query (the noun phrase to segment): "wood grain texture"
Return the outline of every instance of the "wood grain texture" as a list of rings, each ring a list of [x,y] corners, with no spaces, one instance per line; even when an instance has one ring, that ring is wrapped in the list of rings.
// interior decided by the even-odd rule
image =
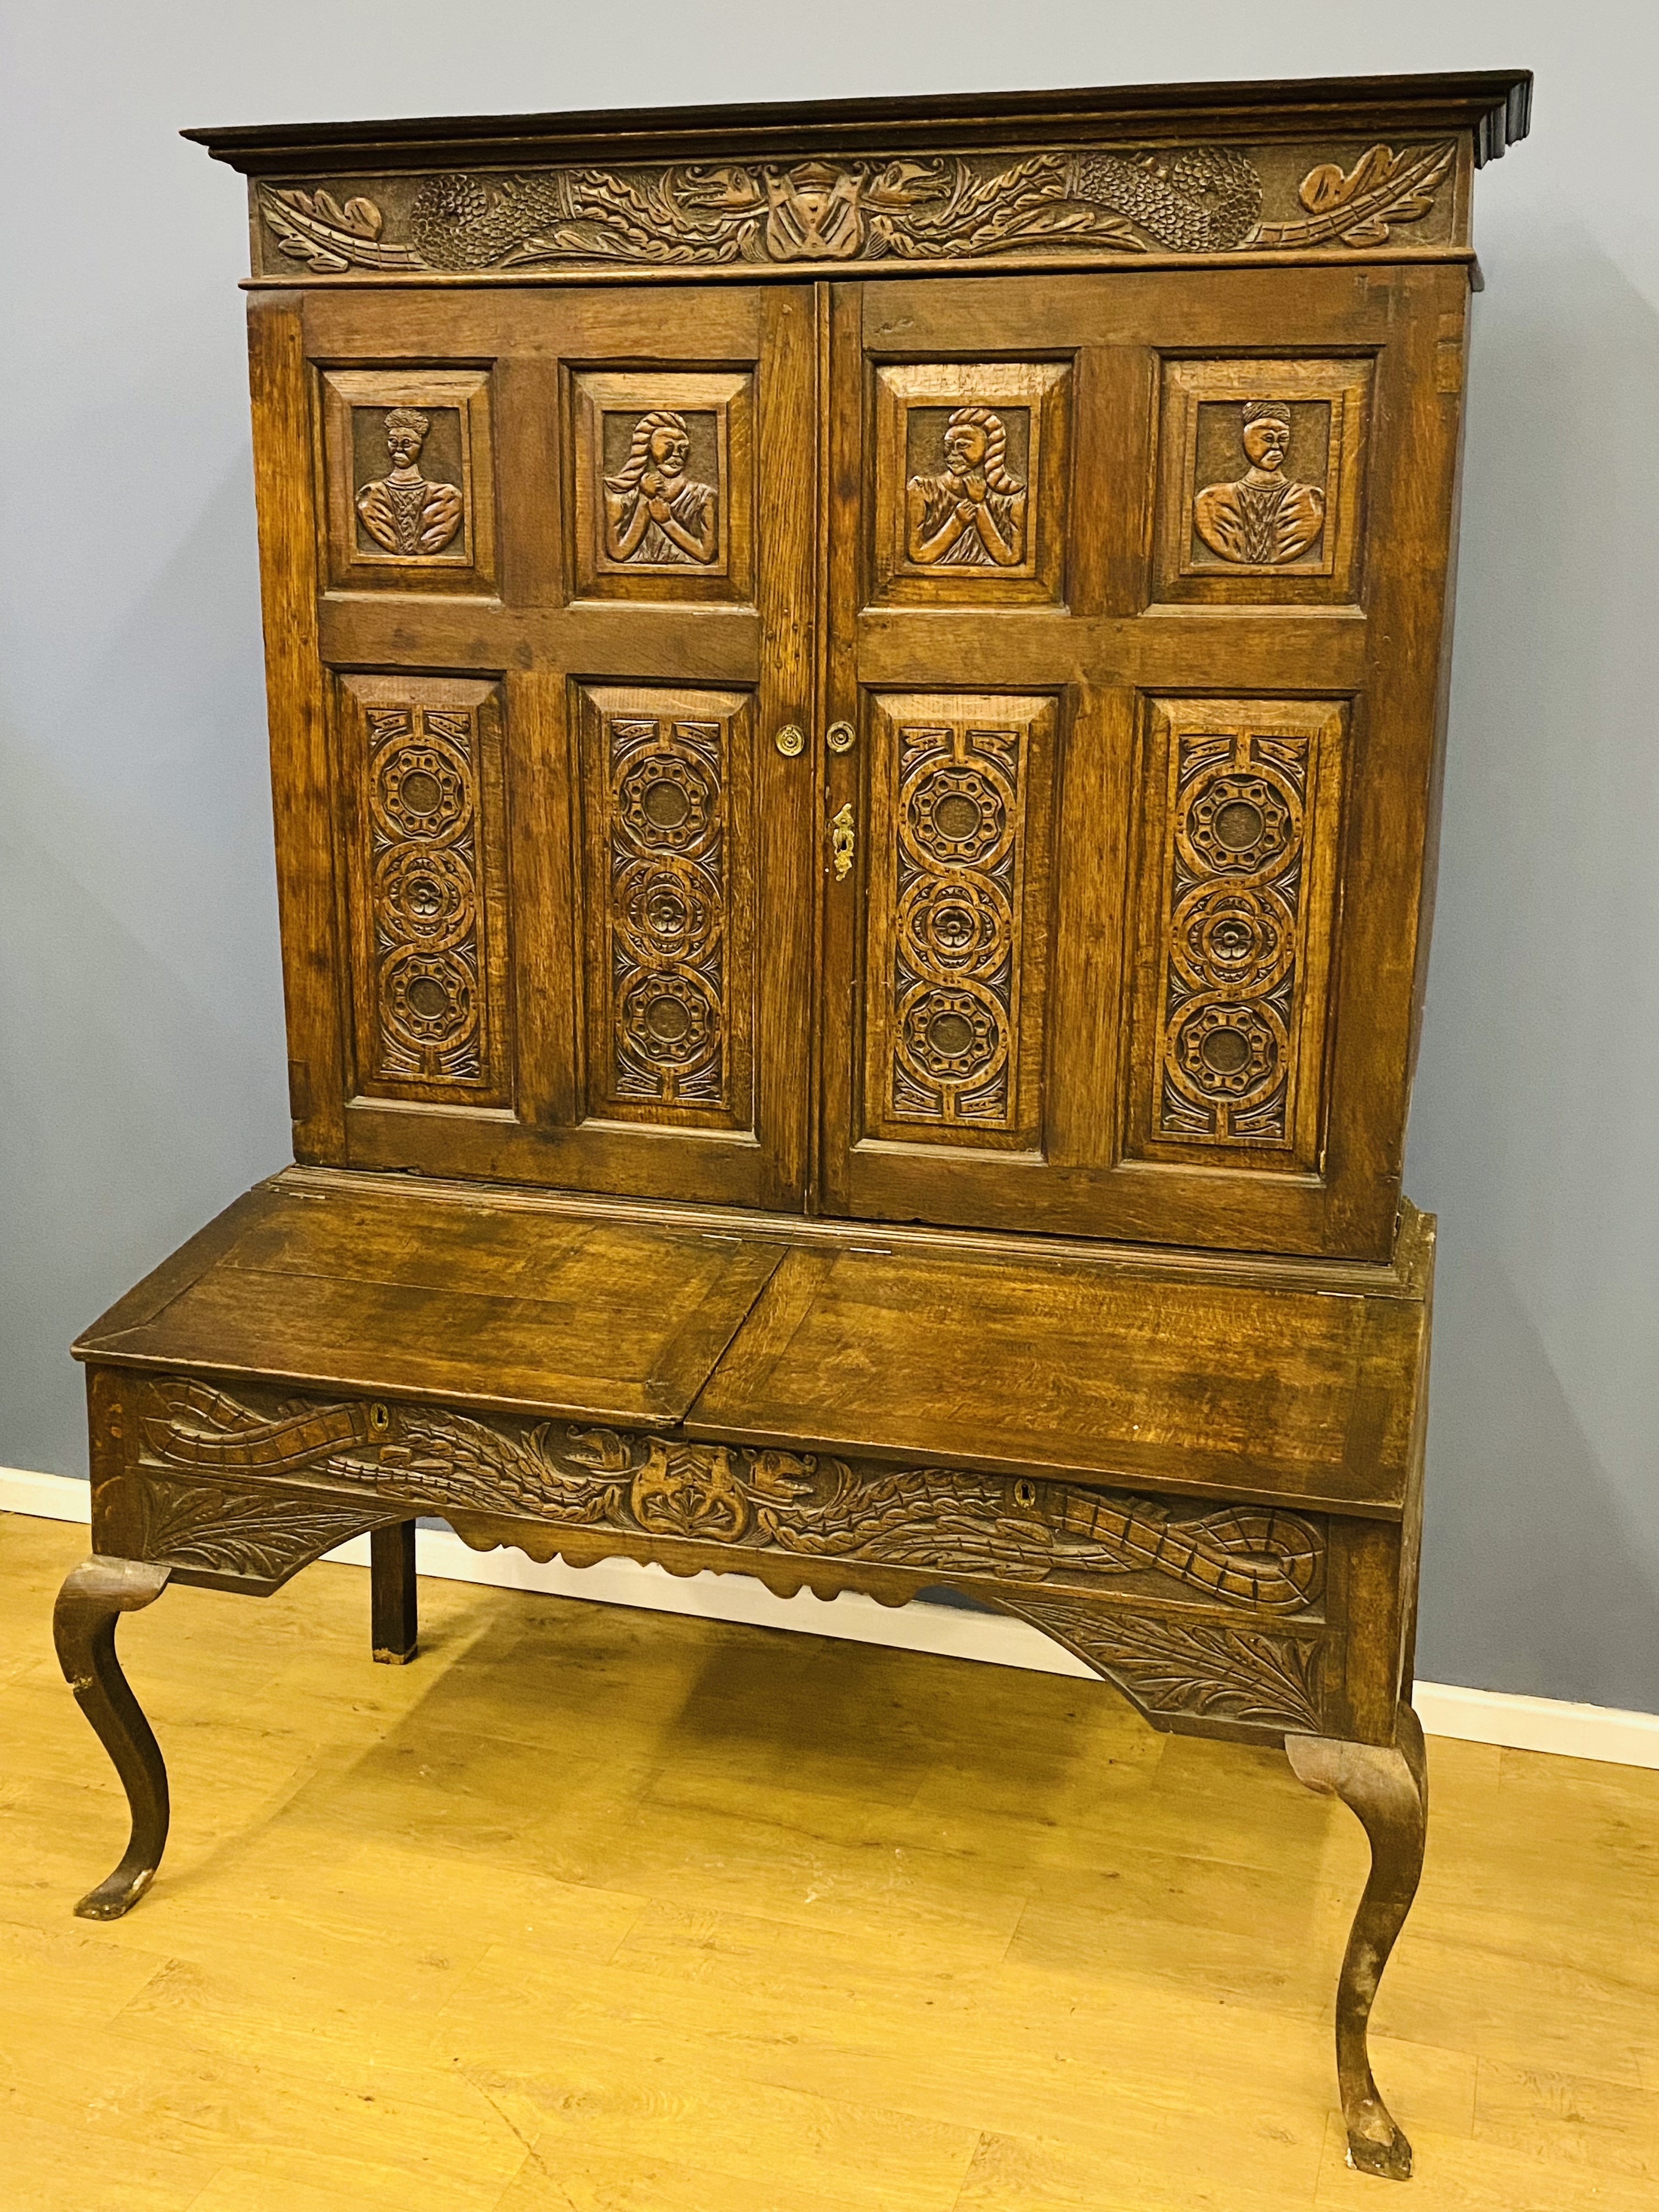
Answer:
[[[677,1233],[645,1225],[469,1210],[423,1209],[394,1188],[339,1206],[264,1186],[266,1200],[234,1243],[150,1319],[82,1338],[82,1352],[139,1365],[191,1366],[379,1389],[447,1392],[558,1406],[605,1418],[673,1421],[683,1414],[779,1259],[779,1248],[764,1239]]]
[[[39,1662],[55,1589],[85,1547],[84,1530],[5,1516],[0,1686],[12,1845],[0,1882],[0,1960],[8,1995],[8,2185],[35,2212],[131,2204],[148,2212],[319,2212],[419,2203],[436,2212],[879,2211],[1042,2212],[1091,2203],[1280,2212],[1395,2197],[1348,2171],[1329,2051],[1329,1990],[1366,1869],[1365,1838],[1343,1805],[1302,1789],[1275,1752],[1156,1735],[1111,1692],[1065,1680],[439,1581],[421,1585],[429,1647],[414,1668],[374,1668],[363,1644],[367,1576],[323,1565],[258,1607],[180,1589],[124,1626],[127,1662],[172,1750],[178,1804],[167,1867],[137,1914],[94,1929],[64,1912],[88,1857],[121,1849],[122,1802],[78,1714]],[[1639,2212],[1659,2160],[1658,1972],[1639,1931],[1659,1912],[1651,1851],[1659,1775],[1431,1740],[1436,1814],[1420,1892],[1372,2015],[1375,2070],[1411,2130],[1416,2172],[1397,2201],[1432,2212]],[[66,2046],[100,2093],[64,2075]]]
[[[906,1602],[941,1581],[1038,1625],[1164,1730],[1306,1749],[1297,1770],[1346,1794],[1377,1854],[1338,1996],[1340,2092],[1357,2158],[1397,2176],[1410,2158],[1370,2080],[1365,2014],[1415,1885],[1423,1800],[1409,1737],[1433,1234],[1399,1189],[1441,778],[1472,168],[1525,130],[1528,80],[1514,76],[659,115],[205,134],[252,176],[255,426],[297,1168],[261,1187],[87,1334],[95,1569],[67,1586],[67,1650],[136,1808],[118,1910],[155,1868],[160,1758],[112,1665],[112,1611],[156,1577],[270,1597],[342,1538],[370,1534],[380,1650],[412,1650],[411,1522],[436,1513],[475,1547],[756,1576],[770,1589]],[[956,2143],[945,2199],[1095,2201],[1074,2173]],[[838,2203],[928,2201],[913,2146],[898,2185],[837,2177]]]

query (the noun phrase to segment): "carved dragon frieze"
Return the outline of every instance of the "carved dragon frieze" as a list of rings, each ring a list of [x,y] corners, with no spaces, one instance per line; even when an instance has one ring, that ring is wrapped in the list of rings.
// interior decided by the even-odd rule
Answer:
[[[1305,1613],[1322,1596],[1326,1545],[1313,1519],[1247,1505],[1205,1510],[1146,1497],[939,1467],[852,1466],[839,1457],[696,1442],[558,1423],[477,1418],[447,1408],[359,1401],[258,1411],[203,1382],[164,1379],[148,1384],[140,1425],[145,1455],[161,1468],[188,1468],[201,1477],[298,1476],[353,1486],[370,1501],[550,1522],[582,1531],[685,1540],[826,1560],[1034,1585],[1086,1587],[1133,1574],[1165,1580],[1224,1606],[1271,1614]]]
[[[1454,166],[1455,144],[1448,140],[1399,149],[1376,143],[1352,163],[1317,162],[1301,179],[1294,208],[1264,220],[1265,181],[1256,163],[1237,148],[1042,149],[1022,157],[961,155],[804,161],[789,167],[737,164],[432,173],[416,183],[393,237],[380,204],[361,192],[343,198],[322,185],[257,185],[257,206],[280,252],[319,276],[349,273],[486,275],[567,264],[672,268],[814,263],[972,261],[1039,252],[1224,254],[1329,246],[1360,250],[1386,244],[1395,226],[1422,220]]]

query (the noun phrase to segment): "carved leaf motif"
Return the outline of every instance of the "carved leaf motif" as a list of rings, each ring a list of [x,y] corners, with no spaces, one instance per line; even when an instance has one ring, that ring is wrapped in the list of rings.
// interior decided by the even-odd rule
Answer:
[[[1314,1639],[1218,1623],[1189,1622],[1023,1594],[998,1601],[1028,1620],[1127,1691],[1149,1712],[1226,1720],[1318,1733],[1322,1724],[1317,1702],[1322,1644]]]
[[[1346,175],[1339,164],[1321,164],[1307,173],[1297,190],[1302,204],[1315,215],[1325,215],[1387,184],[1397,170],[1397,157],[1385,143],[1372,146]]]
[[[372,1528],[404,1516],[403,1508],[378,1506],[374,1500],[319,1503],[267,1486],[232,1487],[218,1485],[170,1482],[150,1476],[146,1481],[146,1557],[185,1568],[276,1582],[333,1547]]]
[[[1397,154],[1383,144],[1370,148],[1350,173],[1334,164],[1319,165],[1304,178],[1297,197],[1310,213],[1309,220],[1261,224],[1244,244],[1277,249],[1302,248],[1334,239],[1356,248],[1386,243],[1392,225],[1419,220],[1431,210],[1439,187],[1450,170],[1455,154],[1455,143],[1449,141]]]
[[[383,218],[378,206],[361,196],[349,200],[343,208],[328,192],[265,187],[258,197],[266,222],[277,237],[281,252],[307,263],[315,273],[338,274],[356,266],[387,270],[410,270],[422,265],[414,247],[382,243]]]

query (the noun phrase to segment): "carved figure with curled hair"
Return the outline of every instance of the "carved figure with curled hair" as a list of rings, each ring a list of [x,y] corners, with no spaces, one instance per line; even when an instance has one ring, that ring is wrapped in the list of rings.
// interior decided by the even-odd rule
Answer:
[[[712,563],[718,550],[718,494],[715,487],[699,482],[686,472],[691,443],[684,416],[669,410],[652,410],[641,415],[634,424],[628,456],[617,475],[605,478],[605,550],[613,562],[641,567]]]
[[[457,534],[465,512],[463,494],[454,484],[424,478],[418,460],[431,427],[428,415],[402,407],[389,410],[383,426],[392,468],[386,477],[370,481],[356,492],[355,504],[365,532],[386,552],[404,557],[419,557],[441,552]]]
[[[936,474],[917,473],[907,483],[907,547],[910,561],[923,566],[1019,566],[1025,558],[1028,488],[1007,469],[1007,432],[1002,418],[990,408],[975,405],[956,409],[949,417],[944,438],[944,468]]]

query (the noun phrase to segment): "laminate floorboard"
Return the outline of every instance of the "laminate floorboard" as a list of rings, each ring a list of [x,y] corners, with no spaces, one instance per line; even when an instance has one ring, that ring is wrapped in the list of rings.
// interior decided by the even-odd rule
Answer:
[[[84,1529],[0,1515],[0,2201],[13,2212],[1277,2212],[1398,2204],[1401,2212],[1645,2212],[1659,2191],[1659,1774],[1435,1741],[1428,1869],[1380,2000],[1371,2042],[1379,2079],[1416,2145],[1417,2177],[1403,2190],[1346,2171],[1329,2043],[1336,1966],[1364,1869],[1364,1838],[1340,1806],[1304,1791],[1276,1753],[1158,1736],[1104,1686],[862,1646],[440,1582],[422,1583],[422,1656],[403,1671],[370,1663],[366,1575],[324,1565],[265,1602],[180,1589],[121,1628],[123,1656],[169,1758],[174,1831],[156,1887],[127,1920],[94,1927],[70,1911],[125,1835],[119,1790],[52,1661],[49,1611]]]

